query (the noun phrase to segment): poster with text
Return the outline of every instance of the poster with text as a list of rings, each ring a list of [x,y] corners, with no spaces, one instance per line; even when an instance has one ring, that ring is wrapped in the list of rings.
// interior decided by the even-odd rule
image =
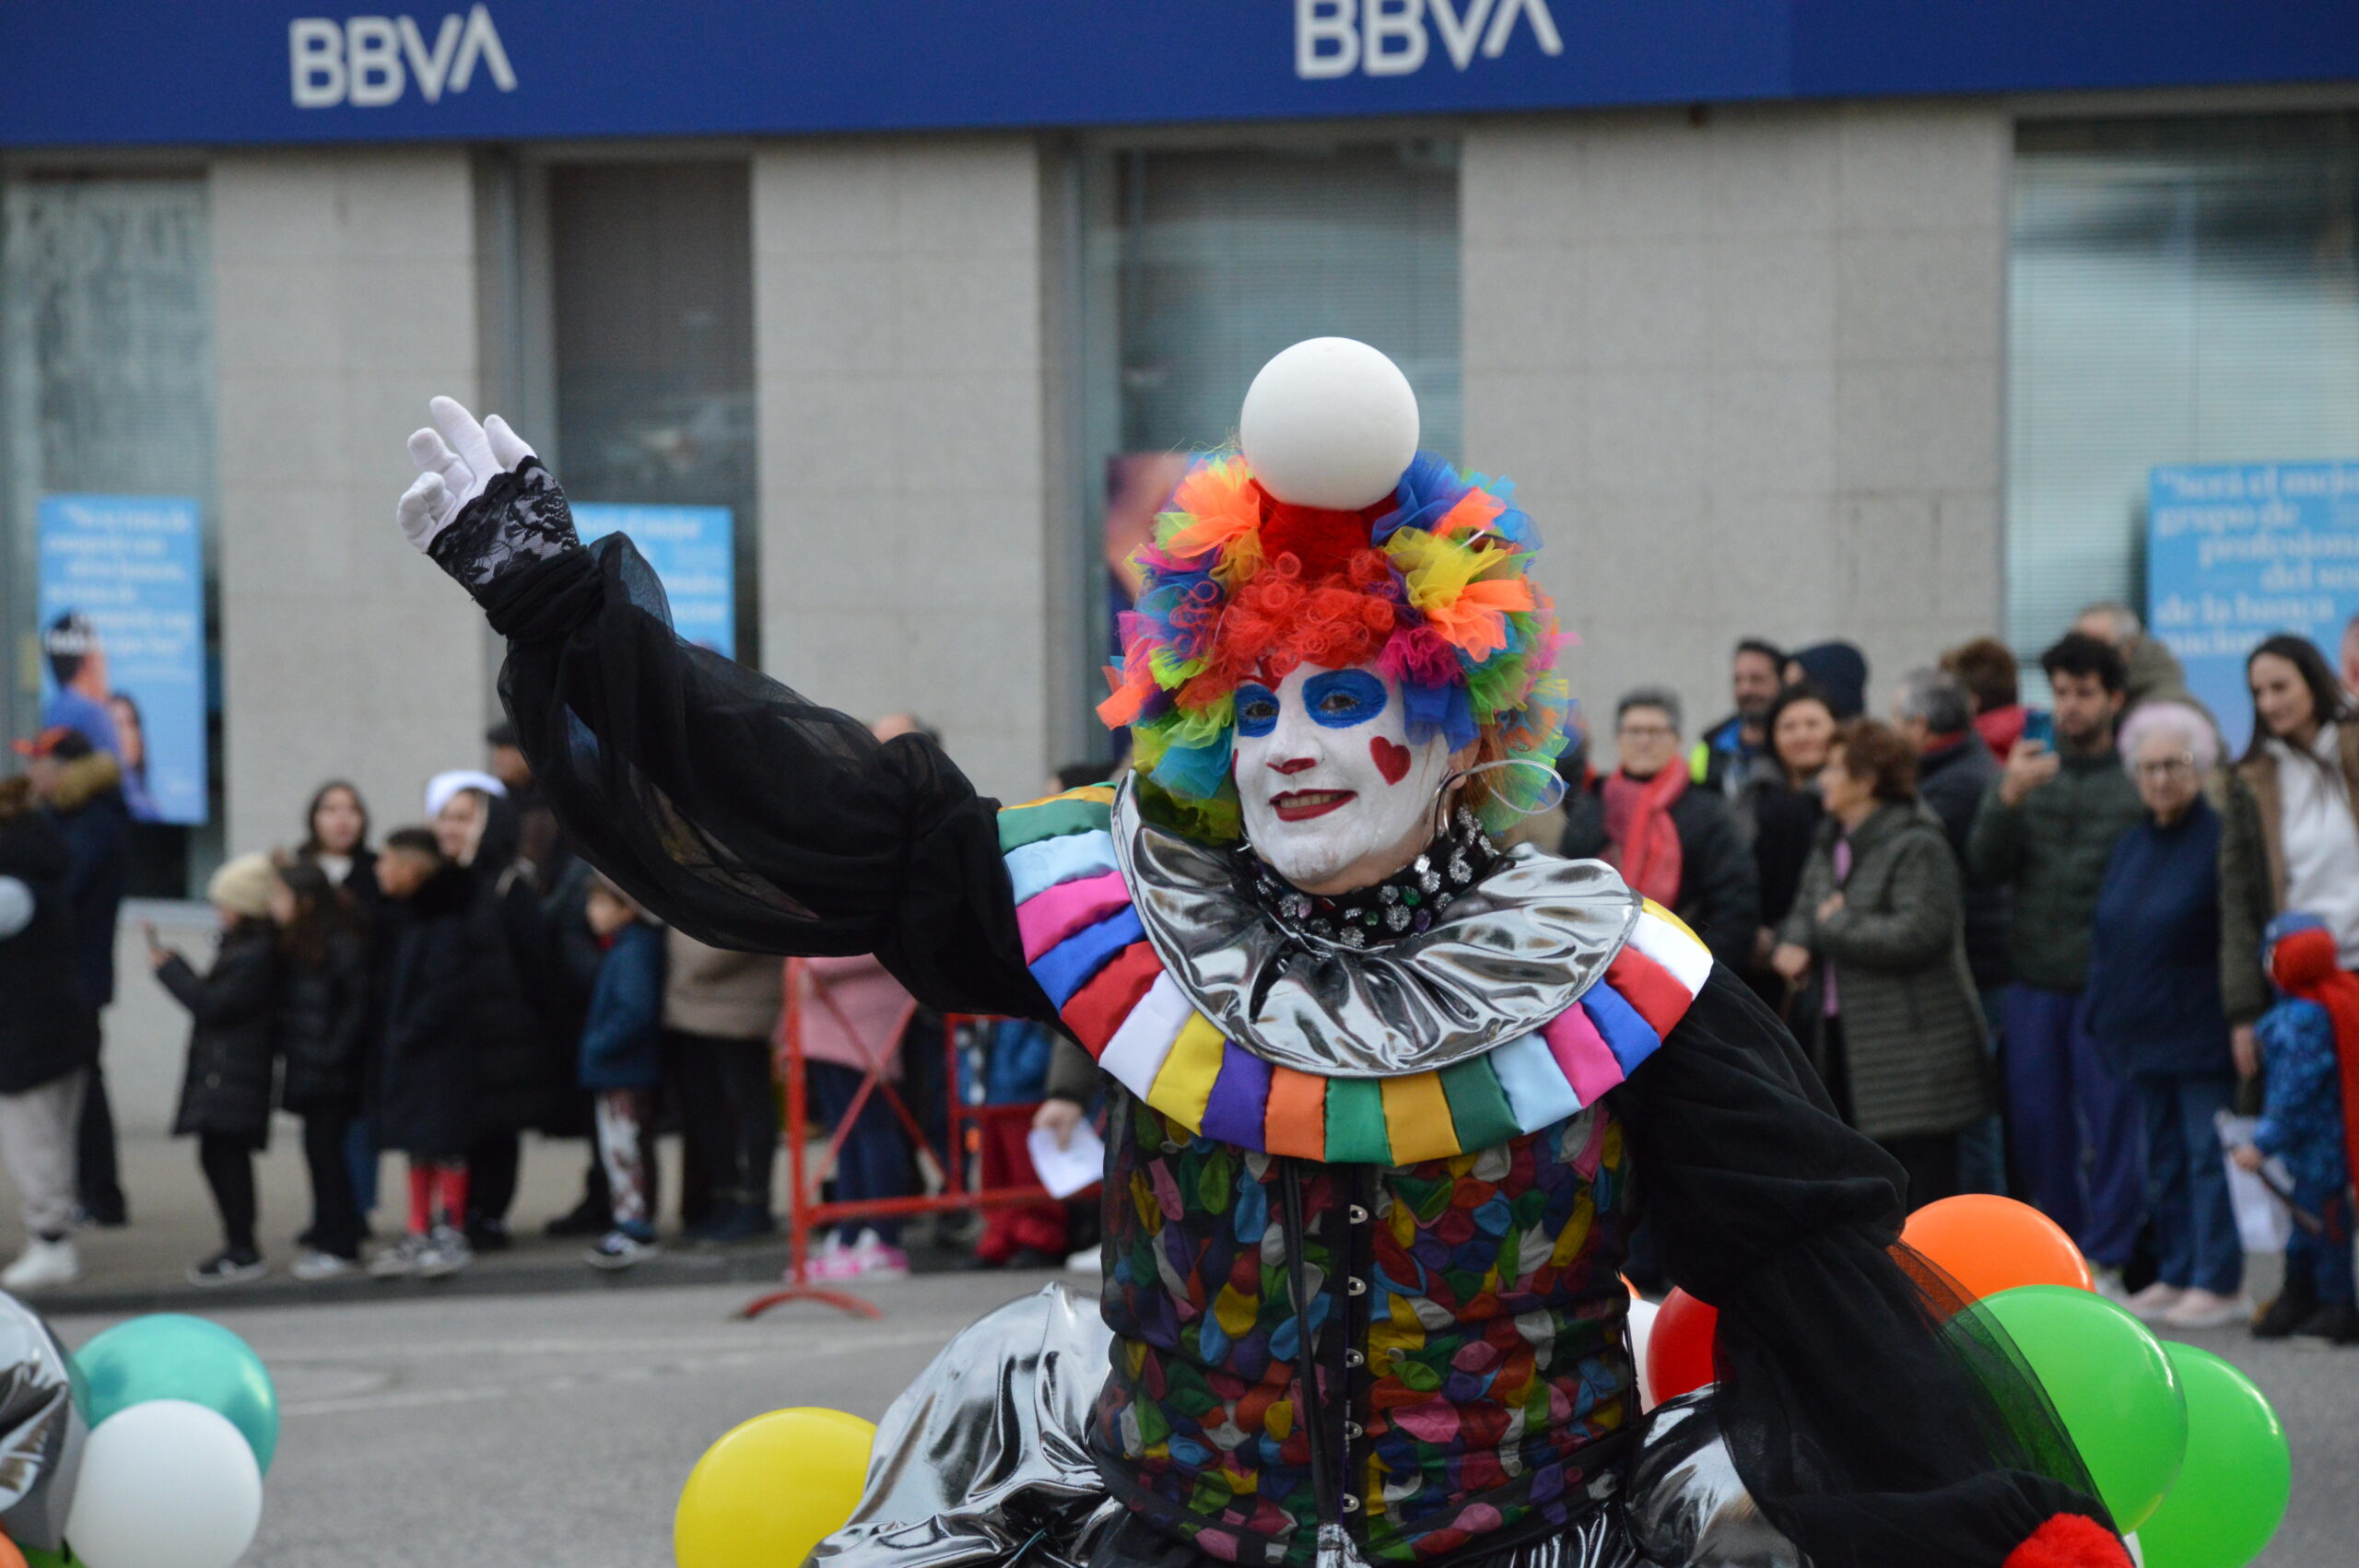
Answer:
[[[2359,461],[2169,465],[2150,470],[2148,591],[2150,626],[2185,665],[2189,687],[2215,714],[2232,754],[2243,749],[2250,726],[2251,704],[2245,680],[2244,663],[2252,648],[2274,633],[2288,632],[2308,638],[2334,661],[2345,626],[2359,610]]]
[[[42,655],[42,725],[68,725],[114,754],[123,766],[125,797],[135,821],[198,825],[207,820],[207,747],[203,551],[200,508],[194,499],[170,497],[53,495],[40,499],[38,516],[40,642]]]
[[[686,640],[734,658],[734,557],[733,509],[727,507],[575,503],[571,509],[579,536],[585,544],[615,532],[626,534],[646,560],[664,590],[675,632]]]

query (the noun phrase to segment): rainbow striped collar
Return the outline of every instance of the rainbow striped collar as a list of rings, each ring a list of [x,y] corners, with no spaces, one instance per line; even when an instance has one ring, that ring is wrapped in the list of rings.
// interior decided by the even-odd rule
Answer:
[[[1109,1073],[1158,1111],[1192,1130],[1247,1149],[1331,1162],[1405,1164],[1484,1149],[1544,1128],[1595,1102],[1657,1050],[1705,984],[1713,962],[1700,942],[1667,910],[1643,901],[1608,950],[1589,954],[1588,980],[1535,1025],[1438,1064],[1402,1071],[1323,1070],[1255,1047],[1250,1031],[1222,1028],[1192,1001],[1151,941],[1120,862],[1113,828],[1114,790],[1098,785],[1001,811],[999,825],[1027,964],[1072,1035]]]

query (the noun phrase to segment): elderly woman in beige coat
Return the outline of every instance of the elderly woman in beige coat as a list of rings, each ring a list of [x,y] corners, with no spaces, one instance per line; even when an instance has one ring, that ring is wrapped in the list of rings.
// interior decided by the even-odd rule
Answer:
[[[1817,1022],[1822,1070],[1844,1117],[1891,1153],[1907,1171],[1911,1209],[1958,1193],[1957,1135],[1994,1108],[1984,1054],[1984,1019],[1965,956],[1961,875],[1939,821],[1916,799],[1914,748],[1884,723],[1856,720],[1839,730],[1819,784],[1827,814],[1772,962],[1790,980],[1811,979],[1806,1013]]]
[[[700,1184],[707,1197],[707,1211],[690,1229],[690,1238],[712,1245],[730,1245],[768,1237],[778,1229],[771,1207],[773,1160],[780,1135],[770,1049],[783,1003],[781,959],[711,947],[670,929],[663,1021],[667,1059],[675,1074],[681,1096],[689,1189]]]

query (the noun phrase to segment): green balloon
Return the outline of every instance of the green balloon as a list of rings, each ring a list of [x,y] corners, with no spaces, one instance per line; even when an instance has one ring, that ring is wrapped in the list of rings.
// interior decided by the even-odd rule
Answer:
[[[29,1547],[19,1548],[29,1568],[84,1568],[79,1560],[72,1556],[70,1548],[53,1552]]]
[[[208,1321],[179,1314],[158,1314],[128,1320],[94,1337],[72,1358],[88,1386],[87,1420],[95,1428],[128,1406],[159,1398],[185,1399],[214,1410],[230,1421],[247,1439],[261,1470],[267,1473],[275,1455],[280,1420],[276,1388],[261,1358],[236,1333]]]
[[[2290,1456],[2284,1432],[2270,1402],[2243,1373],[2213,1354],[2191,1346],[2168,1341],[2163,1346],[2177,1373],[2188,1409],[2189,1440],[2180,1479],[2138,1532],[2146,1568],[2240,1568],[2260,1556],[2282,1521],[2290,1492]]]
[[[2058,1285],[2029,1285],[1997,1293],[1978,1304],[2010,1336],[2042,1384],[2119,1530],[2138,1530],[2177,1480],[2188,1445],[2189,1414],[2170,1360],[2151,1332],[2127,1311],[2091,1292]]]

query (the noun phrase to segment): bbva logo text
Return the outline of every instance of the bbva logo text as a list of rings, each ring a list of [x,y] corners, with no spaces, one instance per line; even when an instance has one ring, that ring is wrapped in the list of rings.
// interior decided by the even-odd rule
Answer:
[[[1443,48],[1457,71],[1466,71],[1478,50],[1486,60],[1504,54],[1520,19],[1527,22],[1536,45],[1548,56],[1561,55],[1565,46],[1546,0],[1296,0],[1296,68],[1298,78],[1337,78],[1357,72],[1377,76],[1411,75],[1427,64],[1433,33],[1439,33]]]
[[[388,106],[399,100],[413,82],[428,104],[445,94],[467,91],[480,64],[499,92],[514,91],[517,78],[487,6],[479,2],[463,18],[454,13],[442,18],[431,47],[413,17],[358,16],[346,18],[299,18],[289,23],[289,54],[292,99],[297,108],[318,109],[346,104],[365,108]]]

